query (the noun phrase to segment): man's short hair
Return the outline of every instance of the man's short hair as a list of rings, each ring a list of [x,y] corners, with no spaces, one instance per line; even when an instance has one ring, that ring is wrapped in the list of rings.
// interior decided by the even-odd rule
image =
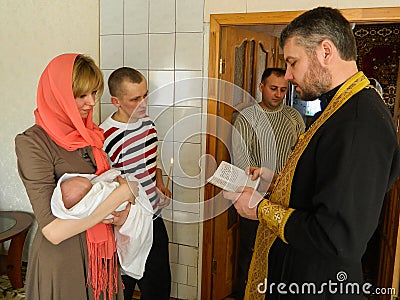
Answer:
[[[127,81],[133,83],[141,83],[145,78],[138,70],[128,67],[122,67],[113,71],[109,77],[108,82],[109,91],[111,96],[116,97],[118,97],[118,93],[120,92],[121,84],[125,81]]]
[[[357,50],[356,43],[352,28],[349,22],[341,13],[338,9],[327,7],[318,7],[304,13],[297,17],[284,28],[280,36],[280,47],[283,49],[286,42],[289,38],[295,37],[295,42],[305,48],[309,53],[313,53],[316,47],[325,39],[330,40],[336,47],[341,58],[346,61],[355,61],[357,57]]]
[[[275,74],[278,77],[284,77],[286,72],[284,69],[280,68],[269,68],[265,69],[262,75],[261,79],[261,83],[265,83],[265,81],[271,74]]]

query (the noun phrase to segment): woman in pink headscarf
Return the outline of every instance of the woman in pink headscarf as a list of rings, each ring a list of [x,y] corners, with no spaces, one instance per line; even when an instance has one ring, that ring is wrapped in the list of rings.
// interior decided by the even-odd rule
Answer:
[[[105,154],[102,149],[104,139],[103,132],[92,120],[92,113],[95,102],[102,94],[104,84],[102,72],[89,56],[74,54],[64,54],[54,58],[43,72],[39,82],[37,96],[37,107],[34,113],[36,124],[17,136],[15,140],[19,174],[24,184],[38,224],[38,228],[30,250],[26,283],[26,297],[31,300],[42,299],[62,300],[77,299],[123,299],[121,284],[112,225],[123,225],[129,212],[130,203],[123,212],[114,212],[117,207],[126,201],[134,202],[138,187],[134,182],[129,186],[125,180],[119,178],[120,185],[89,217],[79,220],[60,220],[51,213],[50,200],[58,179],[65,173],[93,173],[100,174],[110,168]],[[103,219],[113,212],[114,218],[107,221]]]

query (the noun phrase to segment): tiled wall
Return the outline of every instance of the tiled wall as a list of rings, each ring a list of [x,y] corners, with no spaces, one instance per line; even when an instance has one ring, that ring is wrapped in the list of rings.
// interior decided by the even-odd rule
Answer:
[[[150,96],[149,100],[148,113],[156,123],[159,138],[162,142],[161,153],[164,166],[164,174],[169,173],[170,157],[174,157],[171,187],[174,201],[169,210],[164,212],[166,219],[173,219],[178,221],[166,221],[170,242],[170,259],[172,275],[172,296],[181,299],[198,299],[199,286],[198,279],[198,269],[200,256],[199,245],[201,238],[201,223],[193,221],[200,218],[199,202],[201,195],[201,181],[199,161],[204,146],[203,138],[200,134],[204,128],[203,110],[206,103],[203,99],[203,83],[202,79],[204,66],[203,38],[203,1],[195,0],[100,0],[100,65],[107,79],[112,70],[121,66],[129,66],[140,70],[148,79]],[[106,89],[101,102],[101,119],[103,120],[115,109],[109,101],[109,94]],[[163,180],[166,184],[166,175]]]

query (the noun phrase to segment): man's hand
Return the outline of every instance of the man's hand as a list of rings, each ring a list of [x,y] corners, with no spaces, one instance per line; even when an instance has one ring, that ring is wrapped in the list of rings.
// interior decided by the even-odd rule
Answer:
[[[119,226],[122,226],[125,222],[129,214],[131,203],[128,203],[123,211],[114,211],[112,214],[114,217],[110,219],[104,219],[102,222],[102,223],[107,224],[111,224]]]
[[[138,182],[136,181],[129,181],[125,179],[118,175],[117,180],[120,184],[119,188],[123,188],[125,184],[125,186],[129,189],[125,189],[127,190],[127,201],[132,202],[130,203],[135,204],[135,200],[137,196],[138,198],[139,192]]]
[[[223,191],[223,196],[227,199],[232,201],[237,212],[243,217],[254,220],[257,220],[257,216],[256,212],[257,208],[257,204],[263,199],[262,195],[256,191],[252,188],[248,187],[244,187],[241,192],[233,192]]]
[[[264,194],[273,189],[275,181],[277,177],[277,174],[276,174],[271,170],[267,168],[263,167],[259,168],[255,167],[247,167],[245,171],[247,175],[251,176],[251,180],[255,180],[260,177],[260,183],[258,189],[259,192],[264,193]]]
[[[159,183],[158,181],[157,183],[157,191],[160,197],[159,202],[157,206],[159,208],[163,208],[169,205],[170,203],[171,197],[172,195],[170,191],[164,186],[163,182]]]

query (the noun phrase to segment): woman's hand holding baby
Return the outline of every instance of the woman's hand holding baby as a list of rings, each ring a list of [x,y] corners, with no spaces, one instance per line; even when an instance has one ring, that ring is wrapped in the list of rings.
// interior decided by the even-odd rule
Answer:
[[[132,203],[133,204],[135,204],[135,200],[137,196],[138,198],[139,193],[138,182],[136,181],[128,181],[120,176],[119,177],[118,175],[117,180],[120,184],[119,189],[123,189],[124,193],[125,196],[126,194],[126,201],[128,201]]]
[[[126,201],[130,202],[126,206],[124,210],[120,211],[114,211],[112,214],[113,218],[104,219],[101,223],[107,224],[111,224],[121,226],[125,223],[129,213],[131,204],[135,204],[135,200],[139,194],[138,181],[128,181],[120,176],[115,179],[119,184],[118,188],[112,193],[117,192],[117,199],[122,199],[124,203]]]

